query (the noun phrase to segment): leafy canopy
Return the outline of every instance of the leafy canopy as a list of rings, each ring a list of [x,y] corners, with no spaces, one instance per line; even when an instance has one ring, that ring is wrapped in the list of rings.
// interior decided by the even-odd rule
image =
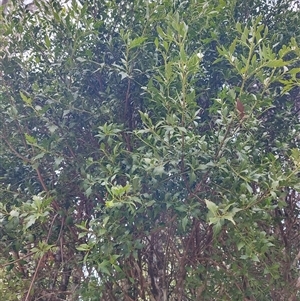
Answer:
[[[60,1],[38,2],[29,8],[15,2],[10,3],[1,17],[0,76],[0,249],[0,293],[7,300],[283,300],[296,300],[299,296],[299,277],[298,273],[299,185],[300,154],[299,145],[299,13],[283,0],[270,5],[265,1],[228,0],[216,1],[90,1],[70,1],[64,6]]]

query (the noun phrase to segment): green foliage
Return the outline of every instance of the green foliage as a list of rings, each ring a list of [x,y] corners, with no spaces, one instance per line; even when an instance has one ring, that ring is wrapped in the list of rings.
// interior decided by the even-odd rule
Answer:
[[[67,5],[57,1],[36,3],[36,10],[28,10],[14,2],[1,18],[0,75],[0,246],[0,293],[8,300],[163,300],[296,300],[299,296],[298,253],[300,152],[299,147],[299,29],[286,27],[286,18],[297,19],[299,12],[290,10],[286,1],[279,1],[270,6],[263,1],[98,1],[73,1]]]

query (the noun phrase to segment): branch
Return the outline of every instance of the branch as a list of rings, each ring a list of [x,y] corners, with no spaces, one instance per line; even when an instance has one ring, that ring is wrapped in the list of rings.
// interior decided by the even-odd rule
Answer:
[[[0,137],[4,140],[7,145],[12,152],[13,153],[19,158],[26,162],[27,163],[31,163],[31,160],[30,160],[17,152],[7,139],[3,136],[1,135]]]

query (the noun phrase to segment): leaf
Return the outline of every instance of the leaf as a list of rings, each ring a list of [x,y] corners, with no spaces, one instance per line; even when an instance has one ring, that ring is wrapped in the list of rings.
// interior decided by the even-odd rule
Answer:
[[[33,159],[33,161],[35,161],[44,157],[46,153],[44,152],[42,152],[40,153],[31,159]]]
[[[223,215],[222,216],[223,219],[226,219],[230,221],[235,225],[236,225],[235,221],[233,219],[234,214],[232,214],[228,212],[229,213],[227,213]]]
[[[78,246],[75,248],[79,251],[86,251],[87,252],[91,250],[91,246],[87,244],[82,244]]]
[[[172,73],[172,64],[171,62],[167,62],[169,63],[165,64],[165,76],[167,81],[169,81],[171,79]]]
[[[219,216],[212,216],[210,217],[209,218],[209,222],[210,226],[212,224],[216,224],[219,223],[222,219],[223,221],[223,218]]]
[[[107,266],[109,263],[109,262],[105,260],[106,261],[101,262],[103,263],[98,264],[98,268],[100,271],[101,272],[106,274],[110,276],[111,274],[108,269]]]
[[[50,48],[51,44],[51,42],[48,35],[45,35],[45,44],[47,48]]]
[[[86,59],[81,57],[77,57],[76,60],[82,63],[88,61]]]
[[[128,184],[124,186],[120,185],[112,186],[110,190],[111,194],[116,197],[122,196],[130,191],[130,185]]]
[[[15,210],[11,210],[9,214],[10,214],[11,217],[19,217],[20,214],[19,211]]]
[[[277,60],[274,60],[267,62],[266,66],[269,67],[273,68],[276,67],[282,67],[288,65],[288,62],[286,62],[281,59]]]
[[[183,204],[179,206],[176,206],[175,209],[180,212],[187,212],[187,206]]]
[[[78,238],[80,239],[84,237],[86,237],[87,233],[86,232],[82,232],[78,234]]]
[[[55,157],[54,162],[54,167],[57,168],[58,168],[61,163],[63,162],[64,158],[62,157]]]
[[[76,224],[75,226],[82,230],[87,231],[88,231],[88,230],[85,224]]]
[[[110,216],[106,216],[103,220],[103,227],[105,227],[110,218]]]
[[[239,33],[242,33],[241,23],[237,22],[236,24],[236,28]]]
[[[238,242],[237,247],[239,251],[245,246],[245,243],[243,242]]]
[[[90,186],[85,190],[85,194],[88,198],[91,194],[92,192],[92,186]]]
[[[36,222],[37,218],[35,215],[32,214],[30,215],[29,216],[25,218],[26,223],[25,225],[25,229],[27,229],[32,226]]]
[[[254,253],[251,257],[251,260],[255,262],[260,262],[260,261],[257,255],[255,254]]]
[[[32,104],[32,99],[31,98],[26,96],[21,90],[20,92],[19,92],[22,99],[27,105],[31,106]]]
[[[121,71],[120,70],[119,75],[121,75],[121,80],[125,79],[126,78],[131,77],[128,75],[129,74],[123,71]]]
[[[218,221],[218,222],[214,224],[213,229],[213,233],[214,237],[218,234],[219,234],[222,228],[222,225],[220,221]]]
[[[37,143],[36,139],[32,136],[26,133],[25,132],[25,137],[26,141],[30,144],[36,144]]]
[[[184,231],[186,231],[186,227],[188,223],[188,218],[186,215],[181,221],[182,227]]]
[[[237,41],[236,37],[231,44],[229,48],[230,55],[231,54],[233,54],[234,53]]]
[[[158,49],[159,46],[159,42],[157,36],[154,41],[154,43],[157,49]]]
[[[157,31],[161,38],[162,36],[162,39],[165,35],[165,34],[160,26],[157,26]]]
[[[206,199],[205,198],[205,202],[207,207],[210,212],[212,212],[213,216],[217,215],[218,211],[218,206],[214,203]]]
[[[47,126],[49,131],[51,132],[49,133],[54,133],[58,128],[58,126],[54,125],[49,125]]]
[[[137,47],[141,45],[147,38],[145,37],[139,37],[137,38],[133,39],[135,40],[130,41],[129,45],[129,49],[132,49]]]
[[[300,68],[298,67],[296,68],[294,68],[290,69],[289,73],[293,75],[300,73]]]
[[[158,165],[160,166],[156,166],[153,170],[153,175],[157,176],[161,176],[165,173],[164,166],[165,165]]]

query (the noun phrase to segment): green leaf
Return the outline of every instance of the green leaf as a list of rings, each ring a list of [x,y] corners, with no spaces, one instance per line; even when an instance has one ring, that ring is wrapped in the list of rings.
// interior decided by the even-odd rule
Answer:
[[[245,243],[241,241],[242,242],[238,242],[237,247],[239,251],[245,246]]]
[[[20,91],[20,95],[22,99],[27,105],[31,106],[32,104],[32,99],[31,98],[26,96],[22,91]]]
[[[267,62],[266,66],[269,67],[273,68],[276,67],[281,67],[289,65],[289,63],[284,61],[281,59],[277,60],[274,60]]]
[[[103,226],[104,228],[109,220],[110,216],[106,216],[103,220]]]
[[[133,40],[129,42],[129,49],[132,49],[137,47],[144,43],[144,40],[145,42],[147,38],[145,37],[140,37],[136,38]]]
[[[111,275],[111,274],[107,267],[109,264],[109,262],[105,260],[106,261],[104,261],[99,264],[98,263],[98,268],[100,272],[105,273],[103,274]]]
[[[234,214],[230,213],[227,213],[221,216],[223,217],[221,218],[226,219],[230,221],[235,225],[236,225],[236,224],[233,218]]]
[[[254,253],[251,257],[251,260],[255,262],[260,262],[260,261],[257,255],[255,254]]]
[[[25,140],[26,138],[27,143],[32,144],[36,144],[37,143],[36,139],[32,136],[26,133],[24,134],[25,136]]]
[[[222,228],[222,223],[219,221],[213,225],[213,234],[215,238],[220,232]]]
[[[84,251],[89,252],[90,251],[92,247],[90,245],[86,244],[82,244],[78,246],[75,248],[79,251]]]
[[[47,153],[43,152],[41,153],[40,153],[34,157],[33,156],[33,161],[35,161],[44,157],[46,154]]]
[[[234,39],[229,48],[230,55],[231,54],[233,54],[235,50],[237,42],[237,39]]]
[[[37,216],[32,214],[33,215],[30,215],[24,219],[25,223],[25,229],[27,229],[31,227],[33,225],[34,225],[37,219]]]
[[[165,165],[158,165],[160,166],[156,166],[153,170],[153,175],[157,176],[161,176],[165,173],[164,166]]]
[[[91,194],[92,192],[92,186],[90,186],[85,190],[85,194],[88,198]]]
[[[47,48],[50,48],[51,46],[51,42],[48,35],[45,35],[45,44]]]
[[[241,25],[238,21],[236,24],[236,28],[239,33],[242,33],[242,30]]]
[[[188,218],[186,215],[181,221],[182,227],[184,231],[186,231],[186,227],[188,223]]]
[[[208,209],[213,215],[213,216],[217,215],[218,211],[218,206],[214,203],[206,199],[205,198],[205,202]]]

